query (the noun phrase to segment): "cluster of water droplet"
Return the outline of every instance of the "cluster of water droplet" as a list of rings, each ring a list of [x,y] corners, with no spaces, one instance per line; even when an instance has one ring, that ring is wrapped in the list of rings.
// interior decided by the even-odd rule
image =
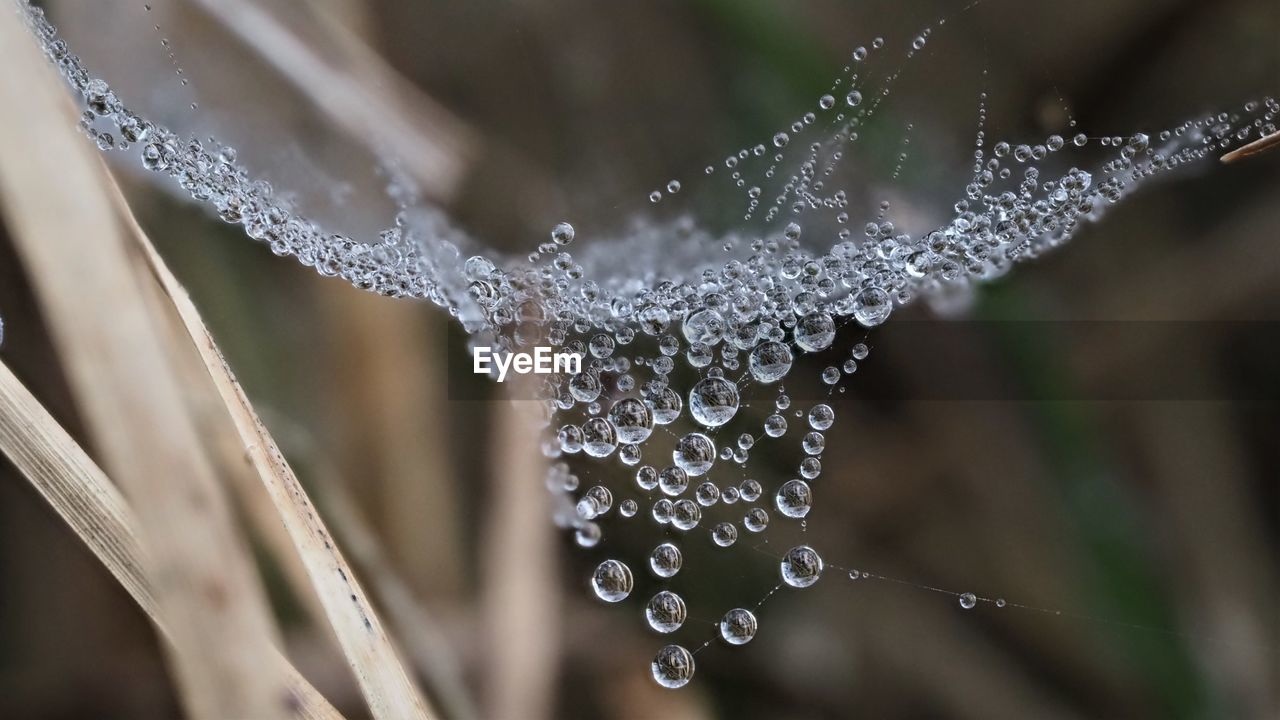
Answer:
[[[1036,144],[988,143],[980,124],[971,175],[948,222],[927,232],[911,234],[894,225],[887,202],[856,231],[836,171],[862,127],[886,99],[899,71],[884,73],[874,83],[862,69],[884,46],[882,39],[854,50],[851,63],[809,111],[759,145],[741,149],[706,169],[707,183],[724,176],[745,200],[744,213],[762,232],[715,237],[687,221],[639,227],[623,239],[596,242],[574,256],[575,228],[560,222],[524,261],[460,252],[472,243],[435,211],[422,205],[402,178],[395,193],[402,207],[393,226],[369,243],[326,232],[245,171],[231,148],[182,137],[129,111],[104,81],[92,78],[38,10],[27,7],[28,18],[46,53],[84,101],[83,128],[102,149],[136,148],[145,168],[165,175],[280,255],[291,255],[322,273],[386,295],[429,299],[458,318],[466,330],[508,350],[543,343],[585,357],[580,374],[546,376],[541,386],[546,425],[545,455],[553,459],[546,481],[559,502],[555,519],[586,549],[605,541],[601,522],[608,517],[659,533],[646,562],[660,589],[644,603],[643,618],[652,631],[669,636],[690,617],[685,599],[664,585],[683,570],[682,543],[705,542],[718,549],[732,549],[744,535],[762,536],[774,521],[804,524],[823,473],[822,456],[836,414],[826,401],[799,408],[781,385],[800,355],[829,355],[842,327],[873,329],[916,298],[953,294],[1060,245],[1149,178],[1273,131],[1280,106],[1273,97],[1247,104],[1240,111],[1196,118],[1164,132],[1123,137],[1051,136]],[[613,604],[628,599],[636,583],[631,567],[619,557],[601,561],[589,579],[596,597]],[[816,550],[803,544],[782,555],[778,587],[806,588],[818,582],[825,564]],[[680,688],[693,677],[695,651],[667,643],[650,665],[656,682]],[[776,444],[793,439],[799,450],[792,474],[761,480],[750,477],[752,454],[781,452]],[[718,638],[732,647],[749,643],[758,630],[756,608],[728,608],[717,625]],[[869,354],[865,343],[823,368],[819,379],[834,392]],[[648,197],[659,204],[683,189],[674,179]],[[908,57],[925,48],[931,29],[910,42]],[[747,397],[772,412],[741,413]],[[1086,149],[1098,156],[1082,170]],[[977,599],[965,594],[960,605],[971,608]]]

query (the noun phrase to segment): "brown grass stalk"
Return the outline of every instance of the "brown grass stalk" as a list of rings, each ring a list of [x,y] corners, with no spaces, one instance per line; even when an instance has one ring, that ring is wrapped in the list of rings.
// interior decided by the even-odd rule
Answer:
[[[156,626],[162,638],[171,642],[172,636],[161,614],[146,568],[150,566],[139,533],[137,519],[113,483],[6,366],[0,362],[0,450],[115,578]],[[302,717],[311,720],[340,720],[341,716],[289,663],[275,648],[269,658],[289,687],[289,705]]]
[[[74,130],[74,115],[59,82],[14,12],[0,13],[0,46],[5,48],[7,71],[0,75],[0,154],[0,192],[15,242],[27,266],[90,433],[107,466],[130,493],[150,554],[149,574],[160,614],[174,641],[165,647],[185,708],[196,718],[288,716],[286,677],[262,660],[273,652],[279,634],[245,543],[235,530],[230,509],[193,424],[163,336],[146,307],[100,163],[89,146]]]
[[[382,623],[307,494],[238,383],[191,300],[121,201],[120,211],[130,229],[132,241],[174,307],[228,411],[247,452],[300,557],[368,705],[377,719],[428,718],[428,705],[413,679],[405,670]]]

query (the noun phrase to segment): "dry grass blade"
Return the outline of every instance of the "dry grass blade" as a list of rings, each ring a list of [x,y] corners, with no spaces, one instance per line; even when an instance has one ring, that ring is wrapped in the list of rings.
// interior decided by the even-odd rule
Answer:
[[[368,705],[377,719],[428,718],[427,704],[415,682],[405,670],[384,627],[301,484],[239,385],[186,291],[168,269],[117,193],[121,213],[127,220],[137,247],[173,304],[231,416],[242,442],[295,546]]]
[[[535,401],[519,399],[496,411],[497,428],[493,438],[496,467],[495,506],[485,529],[484,607],[491,665],[488,713],[490,717],[520,717],[532,720],[551,717],[554,703],[554,679],[559,658],[557,611],[561,605],[553,579],[557,576],[554,528],[545,519],[550,516],[549,498],[542,481],[545,468],[535,432],[539,407]],[[529,385],[512,383],[511,398],[532,397],[533,389]]]
[[[147,564],[136,527],[137,522],[122,496],[106,476],[4,364],[0,362],[0,449],[116,579],[154,623],[167,640],[170,636],[159,613],[157,603],[144,569]],[[289,686],[299,716],[313,720],[340,720],[341,716],[277,651],[271,654]]]
[[[324,45],[330,51],[323,56],[299,36],[297,28],[286,24],[251,0],[196,0],[200,6],[280,72],[334,123],[363,144],[370,144],[371,129],[376,129],[375,151],[396,159],[396,163],[409,173],[428,196],[438,201],[448,201],[462,174],[473,142],[460,122],[410,84],[405,82],[375,53],[354,36],[332,23],[323,29]]]
[[[1280,146],[1280,131],[1265,136],[1223,155],[1219,160],[1223,163],[1230,163],[1258,155],[1262,153]]]
[[[287,680],[263,659],[274,650],[278,632],[246,543],[236,530],[225,494],[217,481],[187,407],[180,379],[170,360],[169,340],[151,315],[108,190],[110,182],[92,148],[75,130],[75,115],[62,86],[14,11],[0,13],[0,47],[5,48],[6,70],[0,76],[0,182],[6,214],[16,246],[23,257],[92,438],[106,466],[130,494],[150,553],[148,570],[158,607],[173,640],[165,649],[186,710],[195,718],[282,717],[289,715]]]

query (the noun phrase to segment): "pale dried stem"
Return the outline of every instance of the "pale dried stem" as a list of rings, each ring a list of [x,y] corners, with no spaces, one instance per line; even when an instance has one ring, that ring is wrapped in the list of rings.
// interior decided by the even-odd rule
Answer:
[[[5,48],[7,71],[0,74],[0,188],[14,241],[27,266],[90,433],[105,462],[133,496],[141,528],[152,551],[150,571],[158,607],[173,640],[167,651],[185,708],[195,718],[287,717],[287,681],[275,666],[262,664],[279,636],[262,585],[193,424],[163,336],[147,309],[108,190],[109,184],[89,144],[74,132],[75,116],[60,83],[14,12],[0,12],[0,46]]]
[[[0,451],[6,456],[129,594],[154,624],[164,640],[173,641],[161,615],[146,569],[150,564],[145,554],[137,527],[137,520],[118,490],[98,467],[4,364],[0,362]],[[284,678],[290,692],[288,704],[299,716],[313,720],[341,720],[340,715],[289,663],[274,647],[269,656],[270,662]]]

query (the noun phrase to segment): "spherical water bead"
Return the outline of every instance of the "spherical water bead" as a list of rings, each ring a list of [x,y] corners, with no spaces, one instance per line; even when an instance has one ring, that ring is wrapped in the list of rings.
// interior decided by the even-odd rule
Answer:
[[[580,403],[592,403],[601,395],[602,385],[599,376],[591,372],[582,372],[572,376],[568,382],[570,395]]]
[[[702,515],[701,510],[698,505],[691,500],[687,499],[676,500],[673,506],[673,512],[671,518],[671,522],[673,526],[682,531],[687,531],[692,529],[697,526],[701,519]]]
[[[683,624],[687,616],[687,608],[684,600],[678,595],[667,590],[663,590],[654,595],[646,605],[645,616],[650,627],[660,633],[670,633],[680,628]]]
[[[722,377],[707,377],[697,383],[689,393],[689,410],[695,421],[706,427],[712,428],[724,425],[736,414],[739,406],[739,393],[736,384]]]
[[[977,603],[977,598],[975,594],[971,593],[964,593],[959,596],[959,604],[964,609],[973,609]]]
[[[743,519],[743,525],[749,532],[758,533],[764,531],[767,527],[769,523],[769,515],[763,508],[753,508],[747,512]]]
[[[612,453],[617,447],[617,440],[613,426],[603,419],[597,418],[589,418],[582,426],[583,442],[583,450],[588,455],[599,458],[605,457]]]
[[[824,110],[829,110],[835,106],[836,101],[833,95],[825,94],[819,98],[819,107]]]
[[[775,407],[780,411],[788,409],[790,407],[791,401],[790,397],[784,392],[780,392],[775,401]]]
[[[719,627],[720,636],[723,640],[732,645],[744,645],[753,639],[758,629],[758,620],[751,611],[741,608],[736,608],[727,612],[720,622]]]
[[[658,486],[659,479],[659,475],[656,469],[651,466],[646,465],[639,468],[636,473],[635,477],[637,485],[643,490],[647,492],[652,490]]]
[[[828,385],[836,385],[839,381],[841,377],[840,370],[833,366],[829,366],[822,371],[821,378],[824,383]]]
[[[763,425],[765,433],[770,437],[776,438],[784,435],[787,429],[787,420],[781,415],[776,413],[766,417]]]
[[[854,62],[862,62],[868,57],[868,50],[864,47],[860,46],[854,50],[852,54],[852,58]]]
[[[995,602],[996,608],[1002,608],[1006,607],[1007,603],[1004,598],[998,598]]]
[[[655,502],[651,509],[651,515],[656,522],[663,524],[670,522],[674,509],[673,503],[665,497]]]
[[[731,486],[724,489],[721,494],[721,501],[728,505],[736,504],[740,498],[740,493],[736,487]]]
[[[775,495],[775,506],[784,516],[796,519],[804,518],[811,510],[813,501],[811,487],[802,480],[792,479],[783,484],[777,491]]]
[[[700,433],[689,433],[678,440],[673,451],[673,459],[676,465],[686,472],[690,477],[697,477],[706,473],[713,466],[716,456],[715,445],[709,437]]]
[[[749,433],[743,433],[739,435],[737,445],[742,450],[748,450],[754,446],[755,442],[755,438]]]
[[[1088,139],[1086,135],[1082,133],[1073,136],[1073,144],[1077,147],[1082,147],[1087,144]]]
[[[824,431],[828,429],[833,425],[835,417],[833,409],[828,404],[818,404],[811,409],[808,415],[808,422],[813,429],[820,431]]]
[[[791,368],[793,357],[789,346],[777,341],[765,341],[756,346],[752,351],[748,359],[748,369],[755,380],[763,384],[771,384],[784,378]]]
[[[800,475],[807,480],[812,480],[818,477],[821,473],[821,461],[815,457],[807,457],[802,460],[799,467]]]
[[[685,492],[688,486],[688,476],[686,472],[678,467],[672,466],[668,466],[661,471],[658,475],[658,486],[664,494],[673,497],[677,496]]]
[[[664,543],[654,548],[649,559],[650,568],[654,575],[663,578],[670,578],[678,573],[682,565],[682,554],[678,547],[671,543]]]
[[[572,424],[568,424],[561,427],[556,436],[562,452],[572,454],[581,451],[583,446],[583,437],[581,429],[577,426]]]
[[[726,522],[721,522],[714,526],[711,533],[713,542],[718,546],[724,548],[732,546],[738,540],[738,530],[733,524]]]
[[[754,502],[759,499],[762,493],[762,487],[760,483],[753,479],[747,479],[740,484],[739,488],[742,499],[748,502]]]
[[[825,445],[825,438],[820,432],[809,432],[802,438],[802,448],[805,453],[811,455],[818,455],[823,452]]]
[[[679,192],[682,188],[682,184],[677,180],[673,179],[667,183],[666,189],[669,194],[675,194]]]
[[[629,444],[641,443],[650,436],[654,423],[653,415],[649,407],[641,400],[634,398],[624,398],[614,403],[609,413],[609,420],[615,429],[617,440],[622,443]]]
[[[658,652],[651,664],[651,673],[655,681],[664,688],[673,689],[682,687],[690,681],[694,674],[695,668],[693,655],[686,648],[676,645],[666,645]]]
[[[879,288],[871,287],[863,290],[854,297],[854,318],[865,327],[874,327],[887,320],[892,311],[892,301],[888,293]]]
[[[620,460],[627,466],[633,466],[639,463],[642,458],[640,447],[635,444],[627,444],[621,446],[618,452]]]
[[[612,355],[616,346],[614,339],[610,336],[602,333],[598,333],[592,337],[588,343],[588,350],[593,357],[601,359],[606,358]]]
[[[624,518],[632,518],[638,513],[638,503],[633,499],[624,499],[619,506],[619,514]]]
[[[678,418],[683,408],[683,402],[679,394],[671,388],[667,387],[647,399],[647,403],[652,413],[653,419],[656,424],[665,425],[672,423]]]
[[[869,347],[863,343],[856,343],[851,350],[851,355],[854,359],[859,361],[864,360],[869,356]]]
[[[861,104],[863,98],[861,93],[856,90],[851,90],[846,97],[846,103],[851,107],[855,107]]]
[[[662,196],[660,191],[654,190],[649,195],[649,199],[651,203],[656,203],[660,201]]]
[[[607,602],[618,602],[626,598],[630,593],[633,587],[634,581],[632,574],[628,566],[620,561],[613,559],[608,559],[598,565],[592,577],[592,587],[599,598]]]
[[[575,543],[579,546],[585,548],[590,548],[597,545],[602,536],[602,532],[599,526],[593,522],[587,522],[580,525],[575,531]]]
[[[797,345],[802,349],[809,352],[817,352],[825,349],[830,346],[835,336],[835,325],[831,315],[821,312],[814,312],[806,315],[798,320],[794,330],[794,337]]]
[[[551,238],[556,245],[564,246],[572,243],[575,237],[575,230],[573,226],[566,222],[561,222],[554,226],[551,232]]]
[[[685,320],[682,326],[682,331],[685,337],[690,343],[714,346],[724,337],[726,326],[724,319],[719,313],[711,309],[703,309],[689,315]]]
[[[806,588],[817,582],[823,570],[823,561],[816,551],[810,547],[802,545],[793,548],[787,552],[780,564],[781,577],[788,586],[799,588]]]
[[[713,483],[708,481],[700,484],[695,491],[695,498],[698,503],[705,507],[709,507],[715,504],[719,499],[721,494],[719,488]]]
[[[595,505],[597,515],[601,515],[605,514],[612,508],[613,502],[613,496],[611,491],[607,488],[601,485],[596,485],[589,489],[585,494],[584,499],[590,499]]]

